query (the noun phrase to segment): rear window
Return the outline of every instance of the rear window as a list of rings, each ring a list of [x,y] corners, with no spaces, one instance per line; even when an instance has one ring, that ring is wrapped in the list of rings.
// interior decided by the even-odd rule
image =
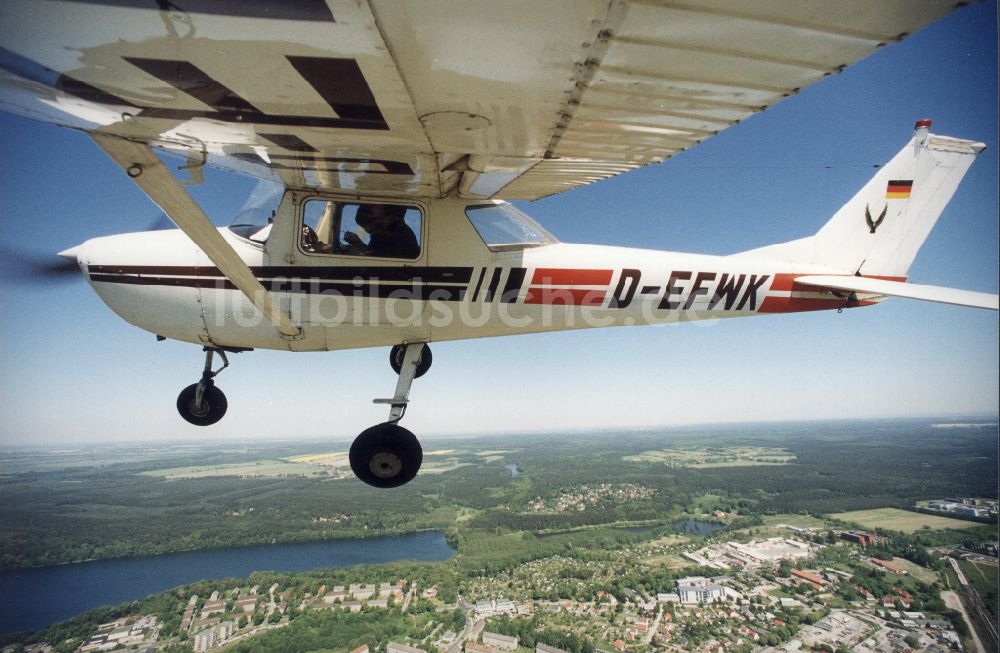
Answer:
[[[487,246],[494,251],[506,251],[540,246],[556,242],[555,238],[531,218],[510,204],[497,204],[477,205],[466,207],[466,213],[477,232]]]

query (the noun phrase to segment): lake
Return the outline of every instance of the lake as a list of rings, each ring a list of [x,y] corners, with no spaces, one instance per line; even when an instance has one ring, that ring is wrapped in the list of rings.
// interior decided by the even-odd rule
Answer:
[[[29,569],[0,571],[0,634],[39,629],[97,607],[130,601],[198,580],[230,577],[243,578],[255,571],[297,572],[323,568],[388,562],[400,560],[439,561],[449,559],[455,552],[446,544],[443,532],[435,531],[387,537],[245,547],[172,553],[163,555],[98,561]]]
[[[684,533],[699,535],[703,535],[724,529],[725,525],[720,523],[694,519],[683,519],[673,523],[674,528]]]

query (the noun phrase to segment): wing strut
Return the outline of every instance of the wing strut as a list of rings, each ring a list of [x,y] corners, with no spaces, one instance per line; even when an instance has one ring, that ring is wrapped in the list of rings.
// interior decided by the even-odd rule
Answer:
[[[203,211],[155,154],[148,145],[101,133],[89,133],[91,137],[168,216],[209,258],[230,281],[288,338],[300,338],[301,332],[278,307],[271,295],[256,278],[250,269],[218,231]]]

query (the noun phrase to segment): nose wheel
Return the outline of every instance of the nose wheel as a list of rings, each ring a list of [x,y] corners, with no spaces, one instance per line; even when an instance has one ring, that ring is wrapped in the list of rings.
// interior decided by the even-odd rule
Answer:
[[[206,361],[201,380],[183,389],[177,399],[177,409],[182,418],[192,424],[200,426],[206,426],[214,424],[223,418],[228,408],[227,399],[222,391],[214,385],[214,377],[229,365],[228,360],[224,351],[206,348]],[[213,372],[212,367],[213,355],[217,350],[224,363],[222,367]]]
[[[429,368],[432,360],[430,350],[424,343],[395,345],[390,353],[390,364],[399,376],[394,397],[387,399],[374,399],[375,403],[390,405],[389,421],[368,428],[359,435],[351,446],[349,458],[352,469],[358,478],[369,485],[380,488],[389,488],[401,486],[415,477],[422,463],[422,448],[413,433],[398,425],[404,414],[408,403],[408,394],[414,379],[424,374]]]

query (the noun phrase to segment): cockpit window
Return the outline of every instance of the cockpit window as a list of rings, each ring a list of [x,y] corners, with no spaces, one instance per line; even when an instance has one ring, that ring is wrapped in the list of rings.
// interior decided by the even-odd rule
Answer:
[[[557,241],[552,235],[528,216],[510,204],[502,203],[500,204],[474,205],[466,208],[466,213],[474,227],[486,245],[493,251],[508,251],[545,245]]]
[[[280,203],[283,191],[282,187],[271,182],[262,180],[255,187],[241,209],[228,226],[229,230],[242,237],[261,244],[265,243],[270,232],[274,216]]]
[[[314,199],[306,202],[303,213],[303,220],[300,237],[300,249],[306,253],[410,259],[416,259],[420,253],[421,214],[419,208],[397,204],[340,202],[332,200]]]

